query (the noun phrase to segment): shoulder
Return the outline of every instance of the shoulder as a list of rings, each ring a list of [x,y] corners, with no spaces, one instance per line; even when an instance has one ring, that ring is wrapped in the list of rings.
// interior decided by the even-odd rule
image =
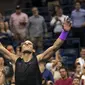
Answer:
[[[44,17],[40,15],[39,14],[39,18],[44,19]]]
[[[29,19],[29,20],[34,19],[34,16],[30,16]]]
[[[56,79],[55,85],[57,85],[63,80],[61,79],[57,80]]]
[[[14,17],[16,14],[16,13],[14,13],[10,15],[12,16],[10,17]]]
[[[56,19],[56,16],[55,16],[53,17],[52,18],[52,19]]]
[[[85,9],[80,9],[80,11],[85,12]]]
[[[70,77],[67,79],[72,81],[73,79]]]
[[[23,17],[24,16],[29,16],[27,14],[22,12]]]
[[[20,58],[17,58],[16,62],[18,62],[22,60],[22,58],[18,57]]]
[[[72,13],[75,13],[76,11],[77,10],[73,10]]]
[[[62,15],[62,17],[67,18],[68,18],[70,17],[66,15]]]

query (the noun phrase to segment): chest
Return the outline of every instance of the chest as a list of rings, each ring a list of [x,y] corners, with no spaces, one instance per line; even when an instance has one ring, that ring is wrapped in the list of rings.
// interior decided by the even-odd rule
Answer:
[[[34,25],[41,25],[43,22],[42,18],[32,18],[30,21],[31,24]]]
[[[72,81],[68,80],[62,80],[59,85],[72,85]]]
[[[19,75],[29,75],[30,76],[36,73],[37,67],[38,67],[36,61],[26,62],[25,62],[22,60],[16,64],[16,71],[15,72]]]
[[[85,13],[83,12],[73,12],[72,17],[75,19],[81,19],[85,18]]]
[[[14,15],[16,16],[12,16],[12,18],[13,22],[19,23],[17,22],[25,21],[25,17],[22,15]]]

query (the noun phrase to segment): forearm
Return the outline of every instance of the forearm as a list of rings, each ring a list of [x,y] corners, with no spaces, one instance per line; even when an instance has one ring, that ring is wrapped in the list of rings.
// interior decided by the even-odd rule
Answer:
[[[65,35],[64,32],[62,32],[59,37],[54,43],[54,44],[45,51],[42,55],[42,59],[49,59],[53,54],[56,50],[58,50],[63,43],[66,38],[68,34],[68,33],[65,32]]]
[[[62,44],[63,44],[64,40],[62,40],[59,38],[54,42],[53,46],[53,50],[56,51],[59,49]]]
[[[41,59],[44,59],[45,58],[45,56],[48,56],[48,57],[53,54],[55,51],[58,50],[63,43],[66,39],[69,32],[71,28],[71,21],[68,19],[64,21],[63,28],[65,29],[62,31],[62,33],[60,34],[59,38],[54,42],[54,44],[43,53],[41,54],[40,58],[41,57]],[[52,52],[52,53],[51,53]],[[50,53],[51,53],[51,54]]]
[[[60,48],[60,47],[66,39],[69,32],[63,30],[58,39],[54,42],[53,46],[55,51],[56,48],[56,50]]]

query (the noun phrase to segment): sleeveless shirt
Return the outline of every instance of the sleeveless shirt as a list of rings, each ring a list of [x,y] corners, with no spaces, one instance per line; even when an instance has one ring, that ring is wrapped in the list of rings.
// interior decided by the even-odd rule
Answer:
[[[34,57],[28,62],[24,62],[24,60],[20,58],[17,59],[15,66],[15,85],[42,85],[42,79],[41,74],[39,69],[38,62],[36,57]]]

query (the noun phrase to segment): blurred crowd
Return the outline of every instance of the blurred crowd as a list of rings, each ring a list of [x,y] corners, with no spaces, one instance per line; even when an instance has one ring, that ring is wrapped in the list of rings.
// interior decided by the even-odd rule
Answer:
[[[52,38],[55,39],[59,36],[62,30],[63,26],[64,20],[70,18],[70,19],[72,22],[72,29],[70,33],[72,34],[71,38],[79,38],[80,40],[80,44],[81,48],[80,52],[80,56],[76,56],[78,57],[80,57],[75,60],[75,65],[74,63],[75,68],[71,71],[67,69],[63,63],[63,61],[62,57],[60,53],[60,48],[55,54],[55,56],[52,56],[48,61],[44,60],[39,62],[39,65],[42,76],[42,85],[85,85],[85,5],[84,0],[76,0],[74,6],[74,8],[70,15],[71,16],[65,15],[64,15],[62,7],[57,0],[57,5],[55,5],[54,12],[55,10],[54,15],[51,16],[50,27],[53,31],[53,33]],[[11,15],[9,21],[9,22],[5,20],[5,18],[0,12],[0,42],[6,47],[8,51],[17,55],[20,57],[21,57],[20,48],[20,43],[28,39],[32,41],[37,54],[42,53],[44,50],[43,42],[45,36],[48,36],[48,29],[46,21],[45,23],[45,19],[41,14],[40,16],[39,11],[37,7],[33,7],[31,11],[32,11],[32,16],[30,16],[25,13],[23,13],[21,8],[20,5],[17,5],[16,8],[16,12],[12,14]],[[0,53],[0,85],[15,85],[15,66],[13,62],[8,59],[6,59],[4,54]],[[9,42],[10,41],[12,42]]]

